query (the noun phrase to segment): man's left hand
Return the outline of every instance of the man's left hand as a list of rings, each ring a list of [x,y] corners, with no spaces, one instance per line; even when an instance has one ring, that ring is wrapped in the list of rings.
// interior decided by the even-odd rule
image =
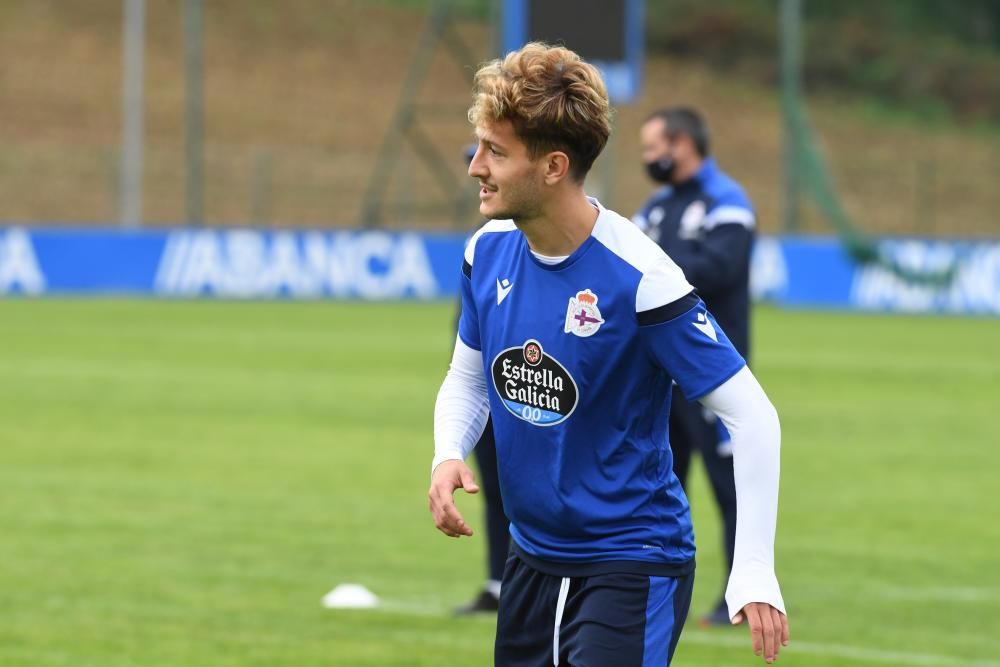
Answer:
[[[767,603],[754,602],[746,605],[732,620],[734,625],[738,625],[746,618],[751,634],[753,648],[755,655],[762,655],[767,663],[771,664],[777,657],[781,646],[787,646],[789,642],[789,629],[787,616]]]

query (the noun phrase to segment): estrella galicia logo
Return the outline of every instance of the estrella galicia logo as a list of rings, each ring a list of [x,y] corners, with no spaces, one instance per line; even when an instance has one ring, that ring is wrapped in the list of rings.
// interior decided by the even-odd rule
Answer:
[[[572,414],[578,402],[578,389],[575,381],[566,369],[553,357],[546,355],[540,343],[534,340],[528,340],[522,346],[507,348],[496,356],[492,364],[492,376],[495,389],[507,409],[515,416],[538,426],[551,426],[562,422]]]

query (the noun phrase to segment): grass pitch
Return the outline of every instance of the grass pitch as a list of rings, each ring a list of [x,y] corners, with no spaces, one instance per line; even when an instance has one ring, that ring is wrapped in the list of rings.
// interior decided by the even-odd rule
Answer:
[[[453,620],[447,611],[473,594],[484,572],[481,537],[452,541],[435,532],[426,508],[434,397],[451,350],[453,305],[14,300],[0,303],[0,666],[328,665],[351,666],[489,665],[493,627],[491,619]],[[784,430],[782,496],[776,557],[793,633],[779,665],[1000,666],[1000,505],[995,492],[1000,464],[1000,321],[798,313],[760,309],[755,320],[755,370],[780,411]],[[703,630],[689,625],[674,663],[707,667],[756,664],[743,629]],[[701,475],[692,492],[700,553],[693,617],[705,610],[721,585],[718,524]],[[338,582],[363,582],[386,602],[380,611],[333,611],[320,608],[320,597]],[[459,501],[475,528],[483,526],[477,498]]]

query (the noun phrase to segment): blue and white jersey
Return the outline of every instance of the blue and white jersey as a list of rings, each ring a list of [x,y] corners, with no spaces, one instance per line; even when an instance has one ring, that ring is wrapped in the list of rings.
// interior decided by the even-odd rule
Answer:
[[[660,248],[628,220],[591,200],[600,213],[591,236],[571,255],[554,266],[539,262],[512,221],[490,221],[472,238],[465,252],[460,340],[482,354],[497,447],[501,489],[515,547],[540,569],[565,576],[613,571],[636,571],[670,576],[693,565],[694,543],[687,499],[673,471],[667,426],[672,382],[676,382],[689,399],[698,399],[718,387],[746,365],[678,268]]]

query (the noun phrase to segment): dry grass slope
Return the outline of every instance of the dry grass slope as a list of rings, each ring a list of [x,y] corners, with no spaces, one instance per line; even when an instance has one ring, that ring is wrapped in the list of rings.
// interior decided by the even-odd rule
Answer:
[[[219,0],[206,4],[206,218],[212,225],[269,224],[304,226],[352,226],[359,220],[362,196],[418,43],[424,17],[420,11],[355,0],[292,0],[249,3]],[[0,6],[0,220],[67,223],[114,221],[120,116],[120,1],[110,0],[15,0]],[[922,125],[831,99],[811,100],[810,109],[847,207],[864,228],[875,232],[996,236],[1000,194],[994,183],[1000,170],[1000,134],[990,130]],[[637,125],[645,114],[664,103],[689,103],[705,109],[712,125],[721,164],[748,187],[765,230],[776,230],[780,207],[780,132],[776,93],[679,60],[649,59],[642,99],[618,112],[612,204],[627,214],[639,205],[649,189],[635,157]],[[183,217],[183,69],[180,3],[176,0],[148,2],[145,217],[156,224],[177,224]],[[419,98],[438,108],[419,117],[421,125],[445,156],[454,156],[455,184],[463,184],[460,149],[470,136],[463,112],[468,98],[468,65],[459,66],[440,48]],[[441,201],[442,191],[406,145],[400,147],[400,165],[388,186],[389,226],[426,227],[453,225],[447,208],[429,213],[423,205]],[[484,60],[490,39],[486,25],[462,24],[459,32]],[[804,227],[811,232],[826,228],[807,206]],[[597,177],[590,189],[608,197]]]

